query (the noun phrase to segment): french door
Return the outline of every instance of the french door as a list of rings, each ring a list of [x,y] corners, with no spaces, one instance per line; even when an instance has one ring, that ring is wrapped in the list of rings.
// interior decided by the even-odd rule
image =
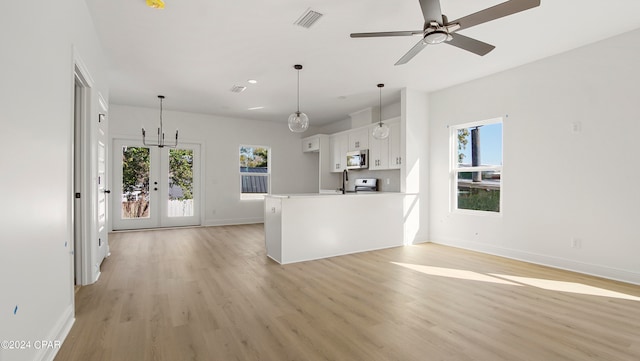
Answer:
[[[180,143],[177,148],[162,148],[146,146],[137,141],[116,139],[114,143],[113,165],[114,169],[113,226],[114,230],[200,225],[200,146],[196,144]]]

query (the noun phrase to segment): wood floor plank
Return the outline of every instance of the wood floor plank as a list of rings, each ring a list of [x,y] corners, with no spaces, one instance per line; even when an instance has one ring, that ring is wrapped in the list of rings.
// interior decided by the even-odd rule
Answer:
[[[242,225],[112,233],[110,237],[111,256],[103,262],[101,278],[96,284],[80,288],[76,295],[76,322],[56,357],[56,361],[268,360],[326,361],[331,360],[395,360],[500,361],[579,360],[636,361],[640,359],[640,290],[638,286],[433,244],[402,247],[280,266],[265,256],[263,225]]]

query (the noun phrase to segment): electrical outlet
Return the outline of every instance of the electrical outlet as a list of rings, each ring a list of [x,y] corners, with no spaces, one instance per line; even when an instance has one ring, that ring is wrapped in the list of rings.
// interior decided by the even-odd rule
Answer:
[[[572,132],[577,133],[582,131],[582,125],[580,121],[575,121],[577,122],[572,122],[571,126]]]
[[[577,238],[572,238],[571,241],[571,247],[576,249],[581,247],[581,243],[582,243],[581,239]]]

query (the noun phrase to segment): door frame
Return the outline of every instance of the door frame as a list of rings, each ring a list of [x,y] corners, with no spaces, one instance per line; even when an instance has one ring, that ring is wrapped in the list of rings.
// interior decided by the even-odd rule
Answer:
[[[71,145],[72,149],[71,186],[71,237],[71,266],[73,270],[72,275],[76,285],[86,285],[94,283],[99,277],[99,265],[93,266],[93,256],[96,252],[93,246],[95,237],[96,223],[94,197],[92,190],[92,181],[94,177],[95,139],[92,135],[94,112],[97,118],[97,112],[93,111],[94,87],[95,82],[75,49],[74,48],[72,79],[72,137]]]
[[[141,147],[150,147],[150,157],[160,157],[158,148],[153,146],[144,146],[140,138],[135,138],[128,136],[118,136],[111,138],[110,171],[112,190],[109,219],[112,231],[122,231],[142,229],[201,226],[203,222],[205,191],[203,185],[205,159],[204,143],[200,141],[181,140],[178,145],[179,149],[183,147],[194,150],[194,186],[197,190],[193,200],[198,202],[194,208],[194,221],[188,224],[177,222],[159,213],[157,219],[143,219],[131,220],[131,223],[136,222],[136,226],[122,226],[121,218],[121,188],[121,180],[117,179],[122,176],[122,170],[120,159],[116,153],[124,146]],[[166,165],[158,163],[156,167],[151,167],[150,183],[154,177],[158,179],[169,170]],[[159,181],[157,194],[166,194],[168,190],[163,182]],[[161,212],[166,211],[166,206],[158,204],[156,211]],[[150,190],[154,184],[149,184]],[[155,196],[150,201],[154,201]]]
[[[99,264],[110,255],[110,248],[108,238],[108,231],[110,199],[110,182],[108,162],[110,157],[110,150],[108,132],[108,105],[102,94],[98,93],[98,111],[97,122],[95,125],[96,163],[96,171],[97,179],[93,186],[96,187],[95,199],[96,205],[96,220],[95,218],[97,243],[96,250],[96,262]],[[100,216],[101,198],[104,203],[104,219],[101,224]],[[100,174],[100,157],[104,157],[102,166],[103,168],[103,178]],[[104,154],[100,154],[100,144],[103,143],[103,147]]]

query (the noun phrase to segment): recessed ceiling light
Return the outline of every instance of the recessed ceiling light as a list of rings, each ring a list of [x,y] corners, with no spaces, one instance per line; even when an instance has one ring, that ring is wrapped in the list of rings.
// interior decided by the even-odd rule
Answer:
[[[253,84],[257,84],[258,81],[254,79],[250,79],[249,78],[248,83]]]
[[[253,107],[247,109],[249,110],[257,110],[265,108],[262,106],[256,106],[258,107]]]

